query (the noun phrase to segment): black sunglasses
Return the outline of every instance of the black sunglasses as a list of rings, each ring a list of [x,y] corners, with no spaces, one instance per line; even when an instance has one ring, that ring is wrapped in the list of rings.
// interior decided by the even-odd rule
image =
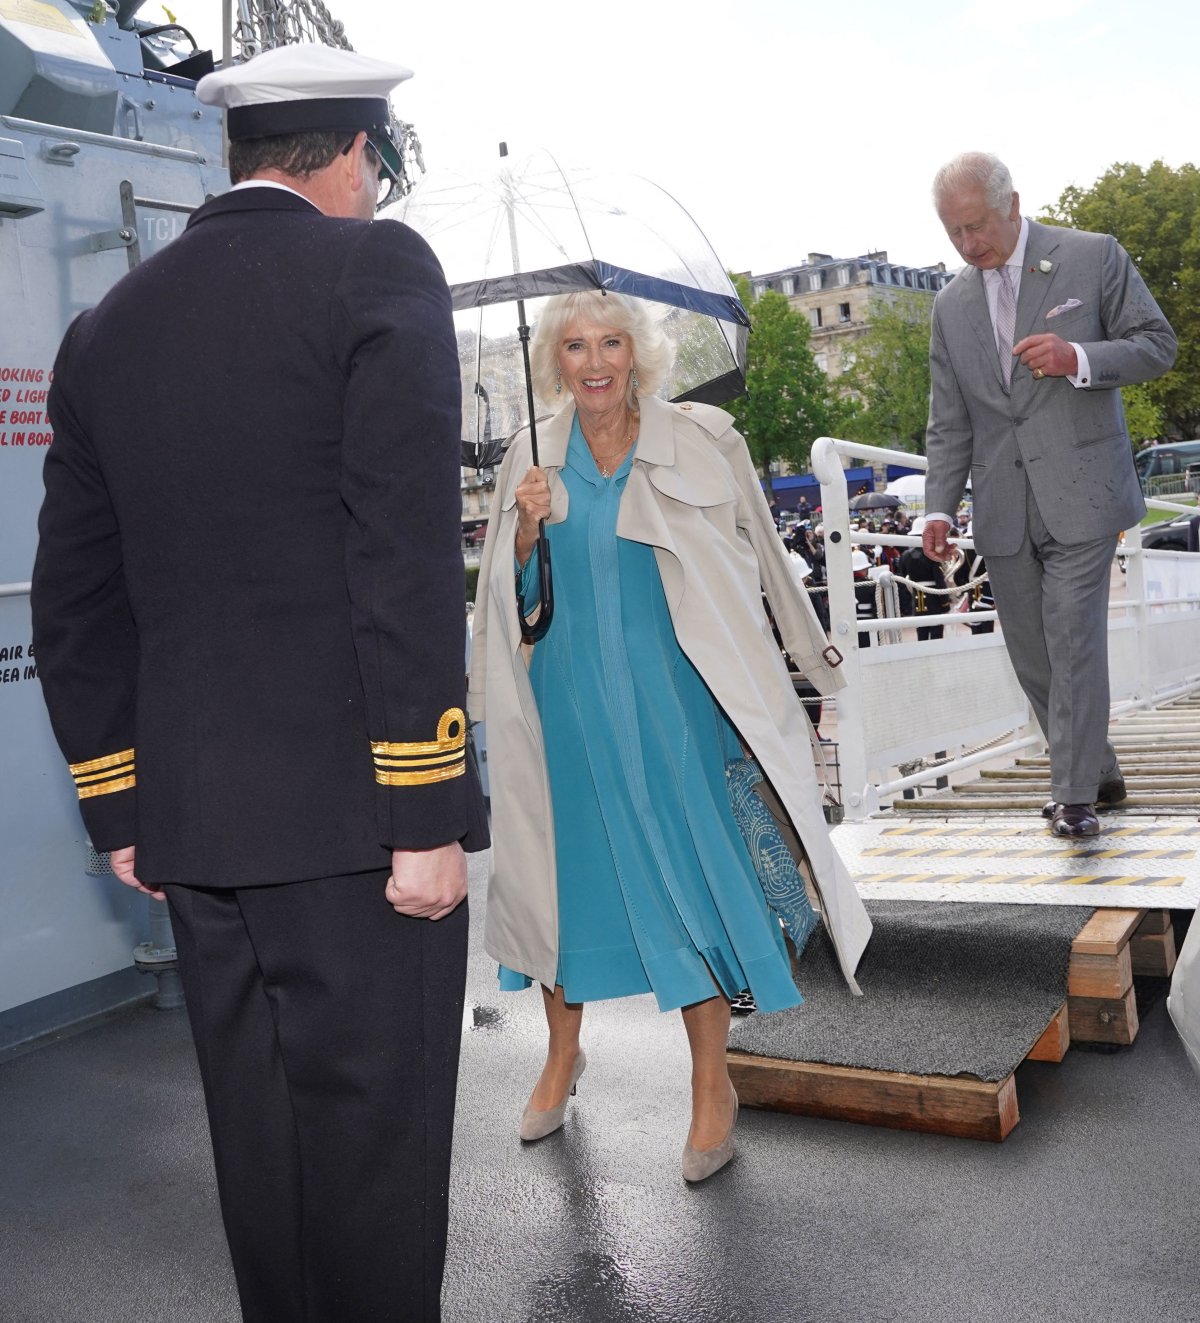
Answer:
[[[376,204],[377,211],[383,208],[392,198],[397,180],[395,172],[388,163],[383,152],[371,135],[367,134],[365,147],[369,149],[376,162],[376,175],[378,183],[378,192]],[[357,139],[357,133],[341,151],[340,155],[348,155]]]

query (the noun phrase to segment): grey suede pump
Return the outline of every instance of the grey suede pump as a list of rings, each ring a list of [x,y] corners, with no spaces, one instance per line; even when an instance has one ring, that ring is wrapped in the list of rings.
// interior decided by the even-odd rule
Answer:
[[[728,1164],[734,1155],[734,1134],[738,1112],[738,1099],[736,1091],[731,1084],[731,1092],[733,1096],[734,1109],[729,1128],[723,1140],[713,1149],[697,1150],[689,1143],[685,1144],[682,1157],[682,1175],[688,1183],[698,1183],[707,1179]]]
[[[575,1095],[578,1081],[586,1067],[586,1054],[580,1050],[574,1063],[567,1092],[560,1104],[549,1109],[539,1110],[533,1108],[531,1103],[526,1105],[520,1123],[520,1137],[523,1142],[535,1142],[553,1133],[562,1127],[568,1103],[571,1097]]]

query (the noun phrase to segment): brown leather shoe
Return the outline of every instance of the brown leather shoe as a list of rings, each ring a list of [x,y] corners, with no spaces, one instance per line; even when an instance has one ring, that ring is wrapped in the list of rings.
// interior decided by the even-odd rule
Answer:
[[[1124,801],[1127,797],[1127,787],[1124,779],[1119,770],[1111,777],[1100,784],[1097,794],[1096,804],[1108,806],[1114,806]]]
[[[1071,837],[1093,836],[1099,834],[1100,824],[1090,804],[1058,804],[1056,808],[1050,826],[1051,830],[1056,836]]]

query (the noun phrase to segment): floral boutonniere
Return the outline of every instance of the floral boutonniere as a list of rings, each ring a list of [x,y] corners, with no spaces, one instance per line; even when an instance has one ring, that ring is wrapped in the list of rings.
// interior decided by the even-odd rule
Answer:
[[[1038,270],[1043,274],[1049,274],[1053,268],[1053,263],[1047,259],[1042,259],[1038,265]]]

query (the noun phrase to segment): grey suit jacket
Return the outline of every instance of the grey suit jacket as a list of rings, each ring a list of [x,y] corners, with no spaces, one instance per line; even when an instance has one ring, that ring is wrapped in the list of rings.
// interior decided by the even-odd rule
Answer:
[[[981,271],[968,266],[938,295],[934,305],[931,340],[931,402],[926,447],[929,464],[925,507],[954,513],[970,476],[974,499],[973,534],[983,555],[1010,555],[1019,549],[1025,526],[1025,479],[1027,475],[1047,530],[1056,541],[1070,545],[1098,539],[1135,525],[1146,511],[1133,465],[1119,387],[1153,379],[1169,369],[1176,354],[1177,339],[1126,252],[1111,236],[1046,226],[1031,220],[1017,304],[1015,342],[1031,334],[1052,333],[1084,346],[1092,379],[1079,389],[1064,378],[1033,379],[1031,371],[1015,359],[1010,386],[1003,382]],[[1076,305],[1053,316],[1046,315],[1070,301]]]

